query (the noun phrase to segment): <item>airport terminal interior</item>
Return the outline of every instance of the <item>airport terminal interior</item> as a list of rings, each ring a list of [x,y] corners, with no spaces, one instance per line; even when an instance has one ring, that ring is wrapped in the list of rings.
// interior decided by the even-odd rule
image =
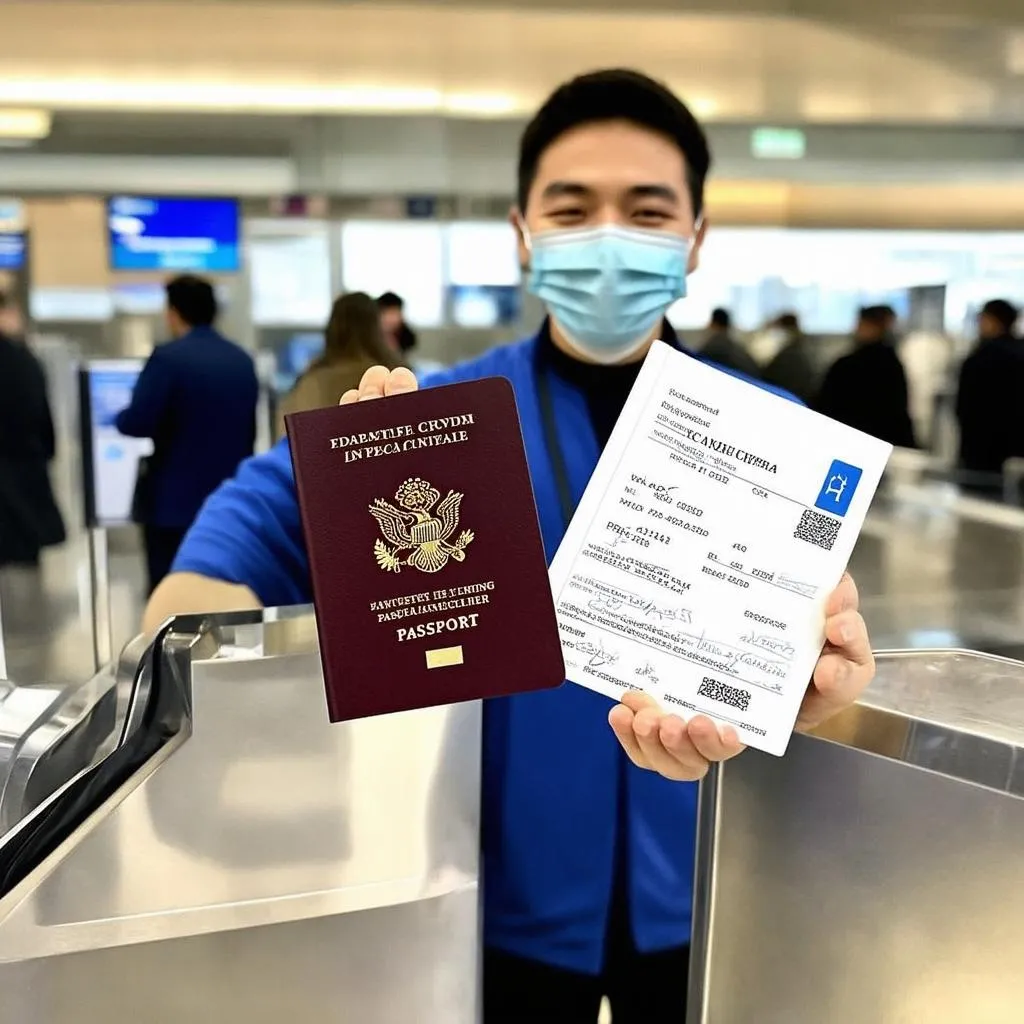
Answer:
[[[535,334],[558,309],[530,262],[549,250],[514,223],[522,132],[558,85],[597,69],[634,69],[668,86],[703,124],[713,156],[688,277],[660,308],[685,351],[795,394],[811,409],[894,445],[850,559],[878,673],[858,702],[775,756],[753,750],[709,770],[683,828],[697,837],[683,940],[648,941],[634,909],[635,985],[678,989],[680,1011],[636,1011],[609,981],[589,1021],[660,1024],[1020,1024],[1024,1002],[1024,460],[1024,7],[1016,0],[553,0],[374,0],[5,0],[0,6],[0,1024],[219,1023],[464,1024],[586,1019],[541,1009],[517,1018],[484,998],[494,945],[529,961],[536,931],[541,968],[606,977],[578,951],[590,940],[557,932],[572,896],[537,911],[534,889],[504,879],[515,856],[534,874],[577,855],[560,848],[533,862],[520,850],[495,853],[487,836],[520,805],[489,807],[488,746],[503,744],[486,700],[329,723],[313,605],[188,607],[156,633],[143,631],[144,609],[204,501],[242,459],[199,494],[199,477],[244,405],[247,450],[265,459],[338,330],[368,315],[374,350],[423,379]],[[162,501],[197,493],[186,522],[154,513],[154,467],[203,399],[188,366],[161,392],[156,365],[165,346],[208,342],[214,325],[246,368],[223,385]],[[52,427],[38,450],[15,413],[42,378]],[[552,435],[515,383],[527,452]],[[439,551],[472,562],[473,534],[450,528]],[[414,570],[378,541],[377,563],[405,584]],[[670,945],[688,956],[653,975],[649,956]],[[408,496],[412,534],[439,522]],[[160,428],[137,427],[156,395],[166,406]],[[546,542],[545,501],[561,492],[533,477]],[[626,799],[594,775],[594,801]],[[337,392],[300,408],[337,404]]]

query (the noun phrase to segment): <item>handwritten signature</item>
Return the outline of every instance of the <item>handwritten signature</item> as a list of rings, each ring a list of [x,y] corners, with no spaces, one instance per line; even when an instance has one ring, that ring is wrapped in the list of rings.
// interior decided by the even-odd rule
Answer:
[[[748,632],[741,637],[742,642],[750,646],[781,658],[787,661],[792,661],[796,653],[796,649],[790,641],[764,634]]]
[[[600,640],[596,645],[590,642],[585,642],[578,646],[578,650],[589,657],[587,667],[591,669],[597,668],[607,665],[614,665],[619,661],[618,653],[607,651]]]
[[[648,661],[643,667],[637,667],[636,674],[639,678],[646,679],[650,682],[656,685],[660,682],[655,670]]]
[[[780,588],[786,589],[805,597],[813,597],[818,589],[815,585],[797,580],[785,574],[780,574],[776,582]]]
[[[619,617],[627,610],[658,621],[671,621],[688,625],[692,620],[692,613],[686,609],[669,609],[661,607],[653,601],[638,595],[626,593],[623,598],[608,596],[599,596],[590,600],[589,607],[593,611],[615,617]]]
[[[743,652],[728,644],[702,637],[698,644],[698,650],[702,653],[722,660],[725,670],[736,671],[739,666],[755,670],[770,678],[785,679],[789,668],[786,663],[771,657],[766,653]],[[771,689],[780,689],[772,684]]]

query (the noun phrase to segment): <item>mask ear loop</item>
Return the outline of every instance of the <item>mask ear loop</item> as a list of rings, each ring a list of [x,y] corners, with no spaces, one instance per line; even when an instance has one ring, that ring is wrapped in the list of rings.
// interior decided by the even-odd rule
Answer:
[[[532,255],[533,246],[531,233],[524,219],[520,214],[517,218],[517,223],[525,246],[528,252]]]

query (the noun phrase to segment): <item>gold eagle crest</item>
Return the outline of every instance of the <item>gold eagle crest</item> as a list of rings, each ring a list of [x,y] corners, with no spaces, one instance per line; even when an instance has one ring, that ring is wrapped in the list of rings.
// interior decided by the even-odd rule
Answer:
[[[451,490],[442,501],[439,491],[428,482],[419,478],[410,478],[401,484],[395,495],[396,507],[383,499],[375,499],[369,510],[377,521],[384,539],[378,538],[374,545],[374,554],[380,569],[390,572],[400,572],[403,566],[410,566],[426,573],[436,573],[445,567],[451,559],[460,562],[465,560],[465,550],[474,539],[472,530],[464,530],[452,541],[459,526],[460,507],[463,494]]]

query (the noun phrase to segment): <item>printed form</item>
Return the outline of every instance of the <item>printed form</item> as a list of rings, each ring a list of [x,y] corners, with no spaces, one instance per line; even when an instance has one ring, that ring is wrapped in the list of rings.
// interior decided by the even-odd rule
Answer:
[[[686,719],[699,713],[735,727],[743,743],[779,756],[785,751],[823,643],[826,600],[842,577],[892,447],[716,369],[658,342],[652,348],[550,569],[568,679],[618,700],[626,690],[644,690]]]

